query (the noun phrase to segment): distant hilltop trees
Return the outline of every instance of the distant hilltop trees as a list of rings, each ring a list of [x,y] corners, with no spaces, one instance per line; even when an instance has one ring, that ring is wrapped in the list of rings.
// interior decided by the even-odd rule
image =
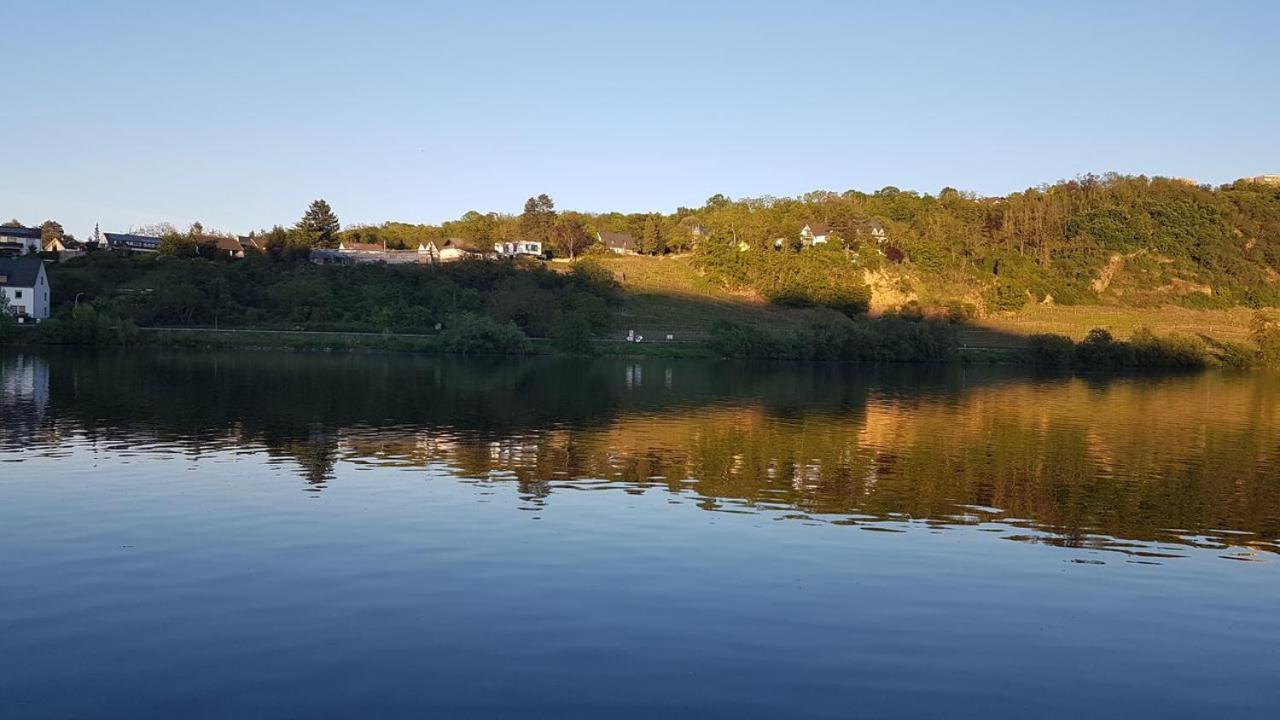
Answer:
[[[1029,303],[1276,307],[1280,305],[1280,175],[1259,175],[1214,188],[1184,179],[1092,174],[1001,196],[982,196],[947,186],[934,195],[888,186],[874,192],[817,190],[797,197],[732,198],[716,193],[698,207],[678,207],[674,212],[590,213],[558,208],[550,194],[531,195],[519,214],[473,211],[436,225],[399,222],[341,227],[337,212],[324,199],[315,199],[296,222],[238,237],[192,225],[185,233],[166,224],[129,235],[139,251],[165,254],[239,257],[255,251],[286,258],[307,256],[315,248],[375,246],[392,251],[451,247],[475,255],[522,243],[563,259],[593,254],[654,255],[691,254],[700,270],[714,281],[799,305],[821,296],[824,303],[852,311],[865,304],[863,285],[877,283],[904,298],[970,304],[979,312],[1010,310]],[[48,220],[37,230],[43,243],[75,244],[56,221]]]

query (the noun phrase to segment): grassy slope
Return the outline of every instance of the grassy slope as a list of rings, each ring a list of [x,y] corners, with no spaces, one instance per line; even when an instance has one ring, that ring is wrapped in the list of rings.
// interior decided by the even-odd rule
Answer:
[[[776,327],[800,326],[816,321],[830,320],[839,314],[823,309],[791,309],[772,306],[756,295],[731,293],[699,276],[687,256],[652,257],[630,256],[605,258],[602,262],[622,285],[625,295],[623,306],[615,315],[615,332],[622,338],[631,329],[649,338],[662,339],[668,333],[674,334],[677,341],[696,341],[705,338],[711,327],[719,321],[756,323]]]
[[[833,311],[789,309],[771,306],[756,296],[730,293],[700,276],[687,256],[655,257],[611,257],[602,261],[622,284],[626,294],[624,304],[617,316],[615,331],[623,337],[629,328],[656,340],[672,332],[678,340],[699,340],[719,320],[757,323],[773,327],[802,326],[812,322],[832,319]],[[1017,347],[1025,336],[1037,333],[1060,333],[1080,340],[1093,327],[1109,328],[1117,337],[1126,338],[1143,325],[1162,335],[1173,332],[1205,336],[1214,340],[1247,341],[1253,311],[1242,308],[1227,310],[1196,310],[1179,307],[1133,308],[1110,306],[1057,306],[1029,305],[1021,310],[982,319],[962,332],[962,341],[971,346]]]

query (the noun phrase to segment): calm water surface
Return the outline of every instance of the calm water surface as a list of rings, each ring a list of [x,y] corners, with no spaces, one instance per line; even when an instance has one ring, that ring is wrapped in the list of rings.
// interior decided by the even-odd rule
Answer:
[[[730,364],[662,361],[461,361],[408,356],[137,352],[0,355],[0,718],[443,717],[1268,717],[1280,702],[1280,376],[1214,374],[1150,377],[1041,377],[989,369]]]

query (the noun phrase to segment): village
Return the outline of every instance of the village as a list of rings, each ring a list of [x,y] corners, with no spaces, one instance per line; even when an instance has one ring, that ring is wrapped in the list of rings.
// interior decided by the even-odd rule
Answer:
[[[12,222],[0,226],[0,306],[21,324],[38,323],[50,317],[54,304],[46,264],[72,261],[89,253],[108,252],[124,256],[165,254],[165,238],[133,232],[102,232],[96,225],[89,240],[82,242],[47,227],[28,227]],[[432,239],[413,248],[392,248],[386,244],[338,240],[335,247],[311,247],[306,254],[308,262],[319,265],[436,265],[468,260],[514,261],[518,260],[550,262],[555,254],[537,240],[498,241],[487,247],[454,236],[438,241]],[[265,254],[272,251],[264,237],[254,233],[236,236],[210,233],[193,248],[196,256],[212,260],[242,260],[256,253]],[[793,241],[778,237],[770,244],[774,251],[820,247],[845,242],[826,222],[806,222]],[[886,243],[888,235],[880,222],[868,217],[849,229],[851,235],[871,241],[879,254],[891,262],[903,262],[904,252]],[[608,255],[643,255],[639,241],[629,233],[597,230],[590,248]],[[710,231],[699,223],[688,229],[693,245],[710,239]],[[752,245],[732,237],[724,244],[740,252],[751,252]],[[197,223],[192,232],[202,233]]]

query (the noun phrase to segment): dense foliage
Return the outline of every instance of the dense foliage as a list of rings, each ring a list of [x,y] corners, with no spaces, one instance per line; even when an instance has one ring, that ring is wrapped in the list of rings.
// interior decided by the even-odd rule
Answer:
[[[1096,303],[1149,306],[1171,303],[1192,307],[1280,307],[1280,187],[1246,180],[1215,188],[1177,179],[1109,175],[1081,177],[1000,197],[982,197],[948,188],[934,196],[888,187],[872,193],[815,191],[796,198],[765,197],[734,200],[717,194],[699,208],[680,208],[671,214],[557,212],[550,196],[531,197],[520,215],[472,212],[438,226],[395,223],[346,229],[332,234],[332,242],[344,239],[404,248],[454,237],[482,249],[496,241],[539,240],[558,255],[573,256],[588,250],[600,231],[628,233],[640,253],[696,252],[703,267],[724,284],[752,289],[781,303],[830,305],[855,310],[863,304],[865,272],[884,271],[902,285],[903,292],[940,307],[952,301],[968,302],[988,312],[1015,309],[1029,302]],[[801,246],[800,231],[808,223],[828,226],[831,240],[820,260],[798,259],[816,250]],[[305,221],[291,231],[278,228],[266,233],[280,248],[324,244],[320,234],[301,232]]]
[[[951,300],[973,300],[989,310],[1014,309],[1028,302],[1087,303],[1106,302],[1130,305],[1178,304],[1195,307],[1280,306],[1280,186],[1244,181],[1214,189],[1180,180],[1110,175],[1102,178],[1089,176],[998,198],[982,198],[948,189],[935,196],[887,188],[872,194],[815,192],[799,198],[730,201],[719,196],[691,214],[715,241],[698,244],[708,269],[718,271],[726,265],[723,255],[729,247],[760,257],[738,262],[746,268],[787,265],[791,254],[812,252],[797,247],[801,227],[815,221],[829,226],[835,246],[844,249],[846,263],[872,271],[889,268],[923,298],[941,304]],[[751,281],[760,273],[749,269],[735,273],[738,280]],[[872,237],[866,228],[880,225],[884,237]]]
[[[1197,369],[1219,364],[1234,368],[1280,367],[1280,320],[1268,314],[1259,312],[1253,324],[1252,347],[1236,343],[1219,343],[1215,350],[1199,337],[1177,334],[1158,336],[1148,329],[1140,328],[1126,341],[1117,339],[1107,329],[1095,328],[1079,343],[1059,334],[1040,334],[1029,337],[1026,358],[1034,365],[1057,367],[1079,367],[1095,369],[1115,369],[1131,367],[1152,367]]]
[[[149,326],[273,327],[318,330],[433,332],[439,327],[465,351],[479,329],[508,328],[516,333],[496,332],[493,341],[510,350],[518,345],[511,338],[552,337],[558,327],[572,327],[574,333],[599,331],[607,326],[616,291],[611,278],[590,263],[581,263],[571,273],[556,273],[538,264],[524,265],[505,262],[469,261],[437,266],[409,265],[317,265],[254,253],[244,260],[225,262],[162,256],[125,257],[106,253],[94,253],[52,268],[52,281],[58,289],[55,325],[72,317],[69,306],[78,296],[80,309]],[[464,325],[468,331],[448,335],[454,325]]]
[[[802,331],[775,331],[746,325],[723,323],[714,328],[710,342],[712,350],[720,356],[732,358],[758,358],[800,360],[841,360],[907,362],[943,362],[956,359],[959,347],[954,326],[947,323],[895,317],[865,318],[854,321],[815,325]]]

